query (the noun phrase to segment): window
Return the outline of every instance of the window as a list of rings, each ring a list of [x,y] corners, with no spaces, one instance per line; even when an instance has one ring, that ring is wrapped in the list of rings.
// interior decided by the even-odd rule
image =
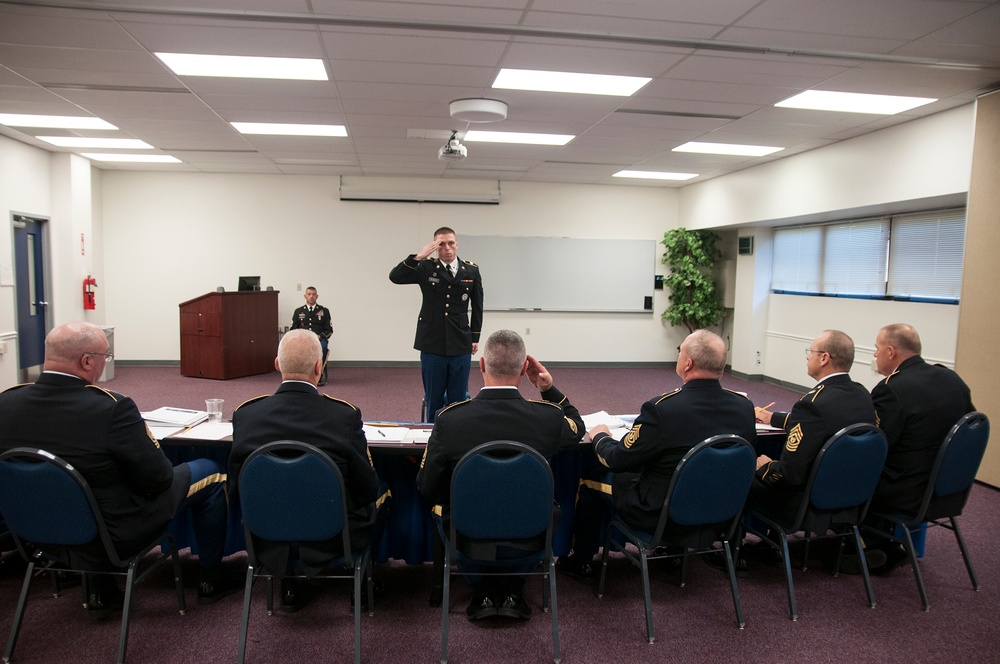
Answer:
[[[773,242],[772,291],[816,295],[920,300],[957,303],[960,293],[964,243],[965,209],[954,209],[928,213],[912,214],[836,223],[776,229]]]

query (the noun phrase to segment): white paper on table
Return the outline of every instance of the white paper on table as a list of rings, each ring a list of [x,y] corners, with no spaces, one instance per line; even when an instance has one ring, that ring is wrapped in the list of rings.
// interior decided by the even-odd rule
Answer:
[[[595,426],[602,424],[605,425],[610,429],[623,428],[629,427],[621,418],[609,415],[605,410],[587,415],[583,415],[582,418],[586,429],[589,430]]]
[[[205,411],[165,406],[152,411],[140,413],[145,421],[182,426],[190,426],[195,424],[208,418],[208,413]]]
[[[761,423],[756,423],[756,432],[780,432],[784,429]]]
[[[185,427],[170,425],[161,425],[153,423],[146,423],[153,437],[159,440],[175,434],[183,430]]]
[[[233,431],[233,426],[231,422],[217,422],[205,421],[181,433],[175,435],[174,438],[198,439],[211,440],[220,440],[232,435]]]
[[[366,438],[369,442],[403,442],[407,434],[410,430],[406,427],[392,426],[385,426],[363,425],[364,431]]]
[[[431,434],[431,429],[411,429],[405,442],[410,442],[418,444],[426,444],[428,441]]]

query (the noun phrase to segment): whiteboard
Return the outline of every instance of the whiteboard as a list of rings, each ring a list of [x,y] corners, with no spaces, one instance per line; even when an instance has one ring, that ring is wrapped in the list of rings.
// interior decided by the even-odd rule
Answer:
[[[652,240],[616,240],[557,237],[475,236],[460,235],[458,257],[479,264],[483,281],[485,309],[592,312],[652,312],[651,303],[656,265],[656,242]]]

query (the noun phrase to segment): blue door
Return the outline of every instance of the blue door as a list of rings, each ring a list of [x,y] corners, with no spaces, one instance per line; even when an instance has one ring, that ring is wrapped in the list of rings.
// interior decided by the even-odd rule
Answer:
[[[46,315],[48,304],[45,291],[45,253],[43,243],[43,220],[14,214],[14,253],[19,361],[19,368],[24,369],[43,364],[44,356],[44,340],[46,333]]]

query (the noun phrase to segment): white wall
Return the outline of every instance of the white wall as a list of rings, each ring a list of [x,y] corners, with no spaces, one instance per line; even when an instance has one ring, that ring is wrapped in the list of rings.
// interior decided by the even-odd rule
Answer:
[[[420,297],[417,286],[395,286],[387,280],[390,268],[427,244],[436,228],[444,224],[458,230],[460,256],[474,262],[476,257],[462,255],[461,239],[463,235],[566,236],[590,238],[661,239],[665,231],[677,226],[675,190],[662,188],[503,183],[500,206],[399,203],[343,202],[337,198],[338,179],[320,176],[179,174],[110,171],[103,173],[103,225],[106,274],[107,323],[116,327],[116,356],[133,360],[174,360],[179,359],[178,304],[221,286],[234,289],[238,275],[261,275],[263,285],[280,290],[279,307],[282,325],[303,301],[298,286],[317,286],[321,302],[331,309],[335,331],[330,347],[333,361],[416,361],[412,344]],[[667,305],[665,294],[657,291],[653,314],[595,314],[486,312],[483,334],[505,327],[526,333],[529,351],[548,361],[663,362],[673,359],[681,333],[663,327],[658,315]],[[573,284],[539,284],[545,288],[573,288]],[[484,274],[484,289],[488,301],[491,275]]]
[[[927,359],[953,365],[959,307],[954,305],[865,301],[847,299],[770,295],[771,227],[781,224],[847,218],[864,214],[907,211],[943,204],[962,204],[969,189],[974,131],[974,106],[970,105],[687,187],[680,190],[680,221],[685,227],[702,228],[738,227],[738,235],[754,235],[754,256],[740,256],[737,262],[737,293],[732,366],[737,372],[768,377],[798,385],[809,385],[813,382],[804,372],[803,350],[817,332],[827,328],[842,329],[856,341],[859,363],[854,373],[855,380],[873,386],[878,376],[866,369],[876,330],[887,324],[904,321],[915,325],[924,339]]]

